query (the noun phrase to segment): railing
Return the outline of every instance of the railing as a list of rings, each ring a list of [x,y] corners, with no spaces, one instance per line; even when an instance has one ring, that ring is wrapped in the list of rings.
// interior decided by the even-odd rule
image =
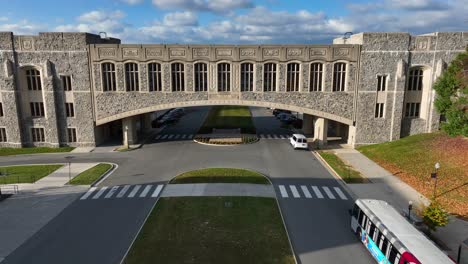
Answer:
[[[19,185],[0,185],[0,196],[4,195],[13,194],[18,194],[19,191],[18,186]]]

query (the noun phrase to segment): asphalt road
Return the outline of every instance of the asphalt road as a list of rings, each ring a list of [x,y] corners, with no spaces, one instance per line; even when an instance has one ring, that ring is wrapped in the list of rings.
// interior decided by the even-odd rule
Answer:
[[[270,177],[278,194],[278,199],[293,246],[299,263],[374,263],[372,257],[350,231],[348,210],[352,205],[351,198],[337,182],[309,151],[293,150],[286,139],[262,139],[256,144],[223,147],[200,145],[190,140],[180,139],[153,140],[138,150],[120,153],[98,153],[76,154],[75,162],[86,161],[109,161],[119,164],[119,169],[102,183],[100,187],[130,184],[160,184],[183,172],[208,167],[224,167],[245,168],[258,171]],[[5,263],[114,263],[122,257],[142,222],[154,203],[155,198],[140,198],[142,199],[78,200],[66,209],[32,238],[7,258]],[[187,108],[187,113],[178,123],[163,130],[163,134],[184,135],[195,134],[209,108],[203,107]],[[252,108],[252,112],[258,133],[283,134],[290,131],[285,131],[267,109]],[[52,154],[2,158],[0,165],[30,163],[63,162],[65,154]],[[341,189],[347,200],[341,199],[334,187]],[[281,196],[280,184],[286,190],[288,197]],[[312,186],[316,187],[324,198],[319,198]],[[302,185],[309,191],[310,198],[305,194]],[[333,193],[334,199],[327,195],[326,189]],[[298,191],[293,192],[293,186]]]

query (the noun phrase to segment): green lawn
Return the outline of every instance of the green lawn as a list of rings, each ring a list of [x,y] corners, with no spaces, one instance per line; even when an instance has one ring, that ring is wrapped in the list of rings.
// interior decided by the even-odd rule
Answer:
[[[366,178],[363,178],[363,177],[360,173],[344,163],[336,154],[330,152],[324,151],[319,151],[319,154],[334,170],[346,183],[364,183],[368,182]]]
[[[241,197],[174,197],[172,198],[160,198],[150,215],[123,263],[130,264],[163,263],[214,263],[233,264],[266,263],[271,264],[278,263],[291,264],[295,263],[288,241],[286,233],[275,198]]]
[[[211,109],[199,131],[200,135],[201,134],[211,133],[213,128],[224,129],[232,129],[241,128],[242,133],[250,133],[255,134],[256,132],[251,115],[249,107],[243,106],[215,106],[211,108]]]
[[[54,164],[52,165],[34,165],[18,166],[14,166],[0,167],[0,172],[3,176],[0,176],[0,184],[5,184],[28,183],[33,183],[55,171],[64,165],[58,164]]]
[[[50,153],[70,152],[75,148],[73,147],[62,147],[58,148],[38,147],[32,147],[28,148],[0,148],[0,156],[20,155],[29,154]]]
[[[106,163],[101,163],[81,173],[72,179],[69,183],[69,184],[76,185],[90,185],[96,181],[98,179],[106,172],[113,167],[111,166],[113,165]]]
[[[266,184],[270,184],[267,178],[261,174],[253,171],[243,169],[227,168],[208,168],[199,170],[191,171],[181,174],[172,179],[170,183],[243,183]]]

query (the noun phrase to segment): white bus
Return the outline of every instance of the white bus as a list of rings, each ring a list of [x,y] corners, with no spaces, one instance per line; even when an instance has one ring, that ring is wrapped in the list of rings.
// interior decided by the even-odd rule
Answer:
[[[366,247],[379,264],[455,264],[452,260],[438,248],[391,206],[385,201],[365,199],[358,199],[355,203],[353,210],[351,212],[351,228]]]

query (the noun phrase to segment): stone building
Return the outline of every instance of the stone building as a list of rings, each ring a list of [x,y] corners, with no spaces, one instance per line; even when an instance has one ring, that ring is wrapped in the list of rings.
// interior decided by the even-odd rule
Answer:
[[[122,130],[126,130],[130,144],[137,140],[138,132],[150,126],[150,113],[162,109],[203,105],[242,105],[281,108],[304,113],[304,132],[311,133],[322,143],[326,143],[327,135],[341,136],[351,145],[369,144],[395,140],[407,135],[434,131],[439,127],[440,117],[433,105],[435,94],[432,88],[433,83],[454,57],[465,49],[468,41],[468,32],[441,32],[415,36],[405,33],[362,33],[337,39],[331,45],[184,45],[120,44],[120,40],[86,33],[40,33],[36,36],[17,36],[10,32],[0,32],[0,147],[43,146],[95,146],[114,136],[122,136]]]

